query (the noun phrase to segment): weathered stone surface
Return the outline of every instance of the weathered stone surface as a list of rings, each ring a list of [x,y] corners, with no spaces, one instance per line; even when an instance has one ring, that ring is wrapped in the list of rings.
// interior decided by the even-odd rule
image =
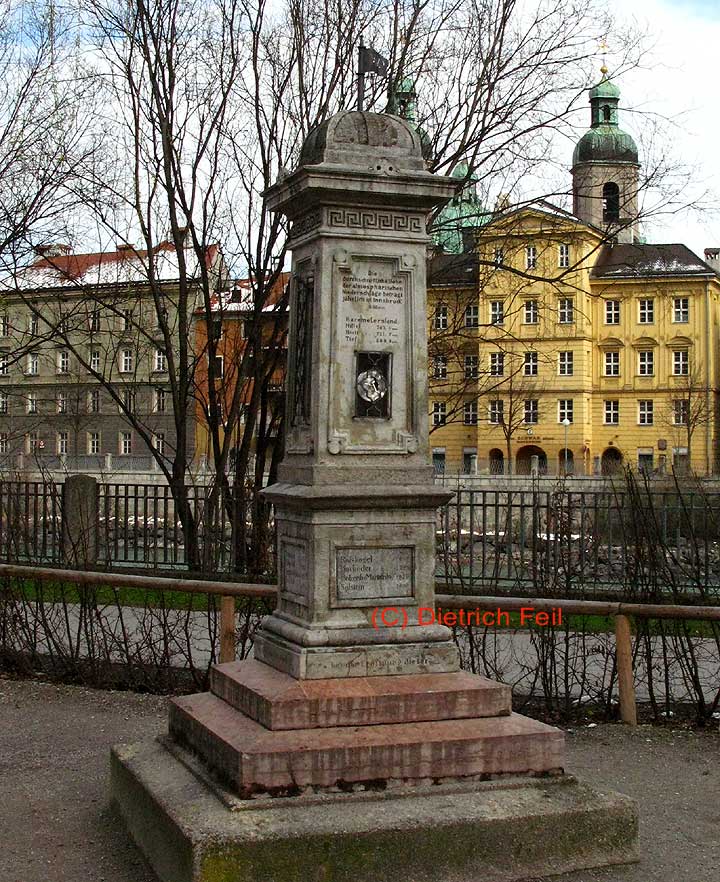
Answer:
[[[256,635],[254,646],[255,658],[293,677],[300,679],[324,679],[346,677],[392,676],[396,675],[448,673],[460,670],[457,648],[451,642],[431,644],[427,643],[415,644],[372,645],[307,647],[292,643],[267,630]]]
[[[630,798],[586,787],[567,777],[477,784],[466,787],[436,787],[412,789],[399,798],[388,794],[334,795],[322,799],[273,800],[273,806],[230,811],[211,789],[156,742],[116,748],[112,756],[111,785],[112,802],[162,882],[397,882],[504,882],[635,861],[638,824],[636,806]]]
[[[298,680],[254,660],[215,665],[211,672],[211,692],[268,729],[308,729],[322,727],[355,726],[508,715],[511,711],[511,691],[508,686],[464,672],[446,674],[314,680]]]
[[[563,768],[564,735],[560,730],[519,715],[409,723],[270,731],[210,693],[175,698],[171,701],[170,734],[175,741],[194,750],[219,777],[241,794],[281,788],[338,786],[338,782],[357,782],[377,780],[416,780],[497,774],[542,773]]]

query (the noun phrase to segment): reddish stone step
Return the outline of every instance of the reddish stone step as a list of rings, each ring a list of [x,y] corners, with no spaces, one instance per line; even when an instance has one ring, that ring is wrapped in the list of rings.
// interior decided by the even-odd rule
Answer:
[[[511,713],[511,687],[465,672],[319,680],[299,680],[254,660],[215,665],[211,672],[211,692],[267,728],[275,730],[368,725],[500,716]]]
[[[210,692],[171,700],[170,733],[176,741],[197,753],[219,776],[243,796],[259,791],[310,786],[330,787],[343,783],[396,779],[412,781],[508,773],[516,774],[548,772],[563,767],[564,735],[560,730],[513,713],[508,716],[365,726],[271,731],[237,710]]]

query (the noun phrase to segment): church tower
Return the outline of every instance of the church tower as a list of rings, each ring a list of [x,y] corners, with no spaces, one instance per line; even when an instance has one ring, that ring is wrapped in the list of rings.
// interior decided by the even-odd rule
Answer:
[[[587,223],[606,231],[609,236],[622,243],[634,243],[638,237],[638,178],[639,174],[638,149],[632,137],[620,129],[618,123],[618,108],[620,89],[607,78],[607,69],[602,67],[602,80],[589,91],[591,110],[591,127],[578,142],[574,150],[572,170],[573,182],[573,211],[576,216]]]

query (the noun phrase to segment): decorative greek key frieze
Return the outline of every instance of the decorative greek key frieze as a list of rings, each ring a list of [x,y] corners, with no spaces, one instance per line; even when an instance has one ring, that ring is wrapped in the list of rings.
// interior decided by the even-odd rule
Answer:
[[[296,239],[314,229],[322,224],[323,218],[322,208],[318,210],[309,212],[301,217],[293,224],[291,232],[291,238]]]
[[[423,232],[420,217],[402,213],[346,208],[329,208],[327,222],[329,227],[339,227],[356,229],[401,232],[418,233]]]

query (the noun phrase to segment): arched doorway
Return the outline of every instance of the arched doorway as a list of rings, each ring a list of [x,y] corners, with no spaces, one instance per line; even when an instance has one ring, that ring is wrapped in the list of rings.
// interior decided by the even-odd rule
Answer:
[[[558,452],[558,474],[574,474],[574,456],[572,450],[563,448]]]
[[[494,448],[489,451],[489,468],[490,474],[504,474],[504,456],[503,451],[497,448]]]
[[[621,471],[623,463],[623,455],[616,447],[608,447],[603,453],[601,459],[601,475],[611,475],[616,474]]]
[[[516,474],[530,474],[531,470],[532,459],[533,455],[538,457],[538,470],[540,474],[547,474],[547,457],[545,452],[539,447],[535,445],[527,445],[520,448],[516,455]]]

